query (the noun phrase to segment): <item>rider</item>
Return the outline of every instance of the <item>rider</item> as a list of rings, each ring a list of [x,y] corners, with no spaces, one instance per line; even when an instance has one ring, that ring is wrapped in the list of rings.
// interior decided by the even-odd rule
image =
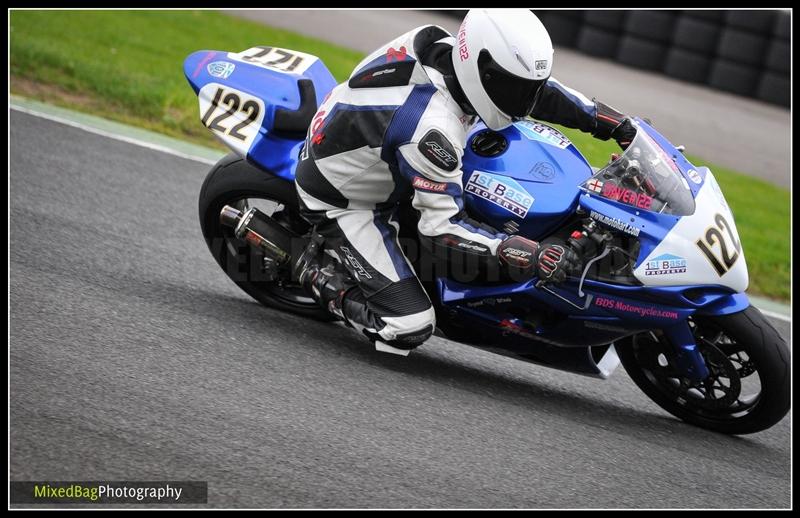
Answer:
[[[474,259],[512,271],[558,283],[581,267],[579,256],[564,241],[549,237],[543,244],[515,235],[509,236],[469,218],[463,206],[461,160],[468,130],[478,117],[492,130],[500,130],[527,116],[579,129],[603,141],[613,137],[624,148],[636,134],[627,117],[605,104],[594,101],[550,78],[554,51],[546,29],[530,10],[521,10],[470,10],[455,37],[434,24],[420,27],[398,37],[369,55],[355,68],[348,81],[334,88],[312,119],[295,177],[303,216],[316,227],[311,243],[295,265],[295,277],[330,311],[371,339],[397,349],[412,349],[427,340],[435,329],[435,313],[430,301],[399,245],[395,209],[400,201],[411,198],[413,207],[419,212],[418,232],[422,243],[435,254]],[[350,275],[322,262],[323,251],[345,266]]]

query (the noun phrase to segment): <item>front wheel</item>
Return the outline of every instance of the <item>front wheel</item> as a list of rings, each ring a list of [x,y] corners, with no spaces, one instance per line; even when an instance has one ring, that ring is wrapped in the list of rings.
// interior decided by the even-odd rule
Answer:
[[[696,342],[710,372],[709,377],[701,382],[694,382],[682,376],[676,365],[673,348],[662,335],[654,332],[636,336],[617,346],[617,352],[624,367],[637,386],[662,408],[685,421],[701,427],[728,434],[746,434],[765,430],[780,421],[790,409],[790,361],[788,347],[776,330],[756,308],[751,306],[742,312],[723,316],[693,316],[690,323]]]

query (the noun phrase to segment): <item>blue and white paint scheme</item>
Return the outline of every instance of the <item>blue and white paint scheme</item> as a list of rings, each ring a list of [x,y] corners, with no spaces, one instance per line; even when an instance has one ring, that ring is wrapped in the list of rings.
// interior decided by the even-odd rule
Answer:
[[[541,285],[536,278],[520,283],[484,285],[461,284],[444,277],[436,279],[435,304],[452,318],[466,322],[487,342],[522,356],[541,354],[543,344],[574,350],[575,360],[588,375],[606,377],[616,364],[613,345],[599,361],[588,353],[590,346],[611,345],[617,340],[650,329],[660,329],[688,354],[694,377],[702,377],[705,366],[690,339],[688,320],[692,315],[724,315],[747,309],[748,272],[733,216],[710,169],[692,165],[676,148],[646,122],[636,119],[639,134],[655,152],[643,166],[656,168],[673,183],[681,204],[656,208],[657,197],[615,187],[611,196],[605,190],[615,179],[594,171],[572,142],[558,131],[539,121],[521,121],[499,132],[508,143],[501,153],[490,157],[476,155],[470,144],[476,136],[489,130],[480,122],[468,132],[463,157],[464,202],[471,215],[499,229],[514,228],[514,232],[536,241],[574,224],[579,218],[589,218],[611,232],[637,242],[638,256],[633,259],[633,282],[619,283],[574,277],[559,285]],[[243,52],[199,51],[187,57],[183,72],[197,94],[202,121],[223,142],[253,164],[291,182],[303,139],[277,135],[273,130],[276,109],[297,110],[300,106],[299,80],[312,80],[318,107],[337,82],[319,59],[309,54],[272,47],[254,47]],[[514,307],[558,313],[558,323],[544,326],[518,320]],[[636,140],[623,155],[635,160]],[[212,123],[227,113],[224,125]]]

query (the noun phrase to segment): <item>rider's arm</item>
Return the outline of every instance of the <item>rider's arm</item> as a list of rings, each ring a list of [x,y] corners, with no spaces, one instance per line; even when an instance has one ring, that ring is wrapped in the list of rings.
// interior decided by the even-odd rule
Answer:
[[[459,146],[454,146],[441,130],[434,128],[417,132],[421,137],[397,148],[396,156],[399,171],[414,189],[412,205],[420,214],[418,230],[424,244],[439,256],[477,256],[479,262],[497,261],[496,255],[498,245],[507,236],[490,227],[469,218],[464,210],[462,183],[461,156],[463,152]]]
[[[564,85],[555,79],[551,77],[544,86],[531,114],[533,118],[581,130],[601,140],[607,140],[612,137],[619,139],[617,133],[623,133],[623,127],[627,122],[627,117],[615,109],[601,102],[589,99],[581,93]]]

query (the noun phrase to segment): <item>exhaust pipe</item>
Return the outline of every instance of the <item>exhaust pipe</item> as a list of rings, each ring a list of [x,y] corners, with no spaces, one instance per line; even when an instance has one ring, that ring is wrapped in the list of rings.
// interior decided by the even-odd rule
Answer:
[[[256,208],[251,208],[244,213],[233,207],[226,205],[220,211],[220,224],[233,228],[236,237],[261,250],[271,258],[281,264],[289,262],[293,236],[292,233]]]

